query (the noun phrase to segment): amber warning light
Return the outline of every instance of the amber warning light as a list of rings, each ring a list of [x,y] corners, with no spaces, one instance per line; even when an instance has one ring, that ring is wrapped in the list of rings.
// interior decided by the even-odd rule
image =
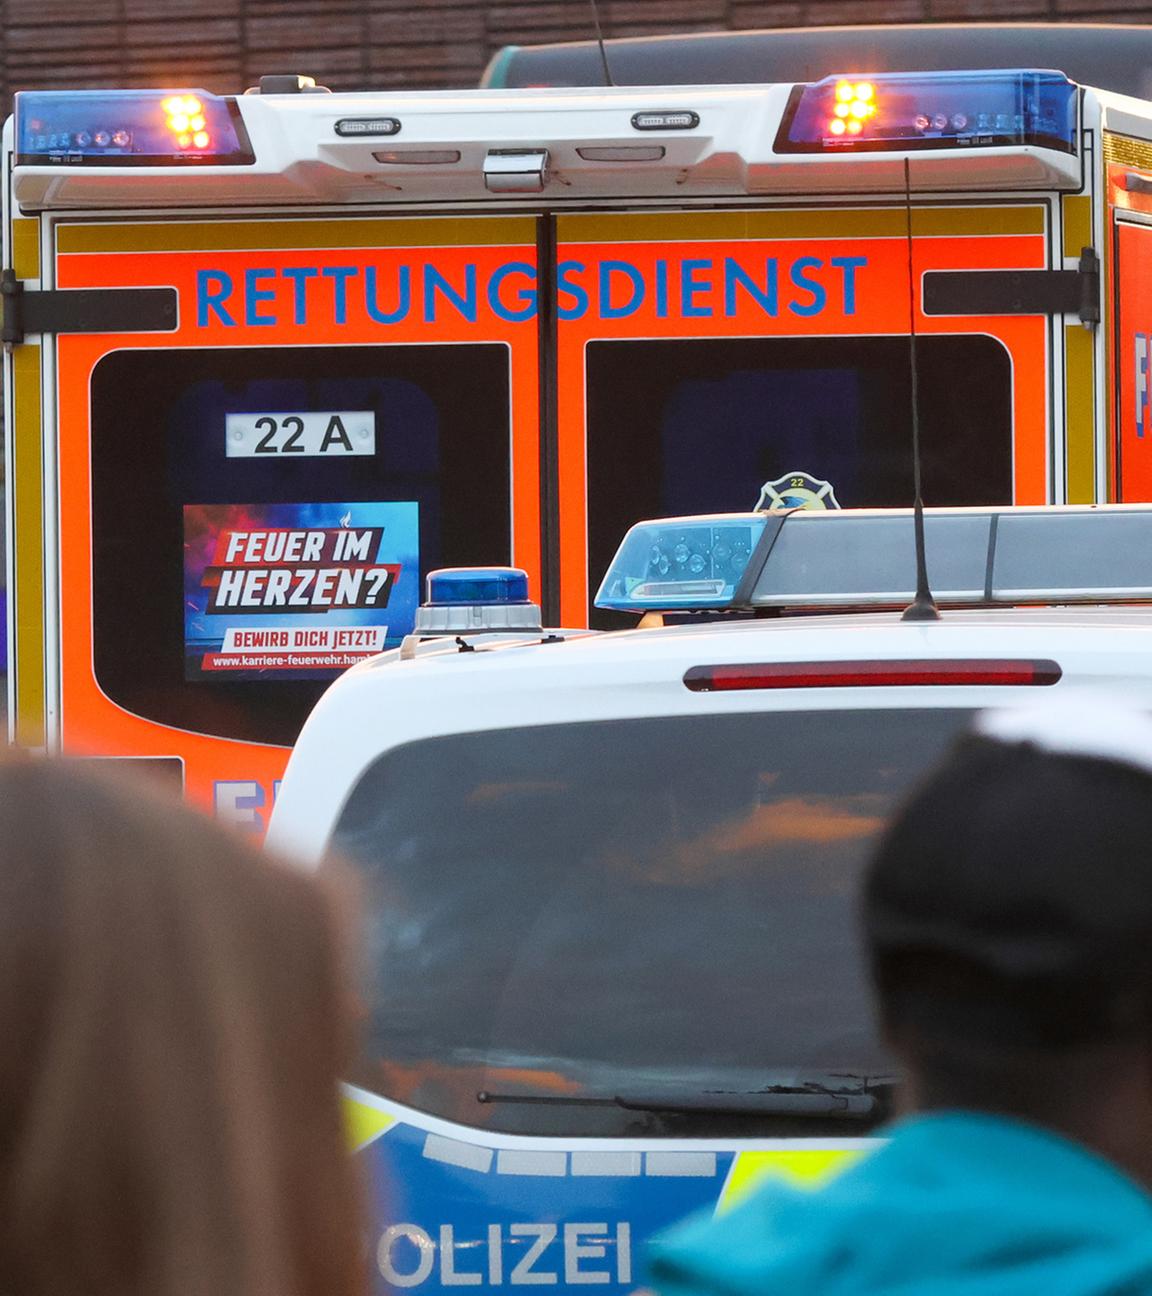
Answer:
[[[207,121],[204,115],[202,102],[193,95],[174,96],[164,100],[162,106],[167,118],[167,125],[176,137],[176,141],[180,149],[207,149],[211,143],[211,137],[207,130]]]
[[[841,81],[836,84],[833,115],[828,122],[828,132],[834,136],[861,134],[865,122],[876,114],[875,87],[870,81],[855,82]]]

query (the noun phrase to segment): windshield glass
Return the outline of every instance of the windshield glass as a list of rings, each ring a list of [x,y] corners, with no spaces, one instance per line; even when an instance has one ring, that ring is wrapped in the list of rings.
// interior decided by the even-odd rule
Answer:
[[[101,359],[92,380],[93,580],[94,670],[101,689],[120,707],[164,725],[248,741],[289,744],[343,661],[321,652],[295,670],[253,655],[251,670],[223,651],[230,637],[252,630],[379,626],[377,648],[397,645],[410,628],[422,574],[437,567],[505,561],[510,554],[509,469],[510,408],[508,347],[500,344],[122,350]],[[247,615],[235,605],[207,614],[229,555],[228,536],[274,532],[333,536],[348,527],[388,533],[373,548],[407,585],[410,595],[338,609],[332,618],[310,600],[306,564],[268,558],[273,566],[304,568],[292,595],[302,609],[280,614],[272,600]],[[258,635],[247,646],[258,651],[272,641]]]
[[[909,353],[907,337],[801,339],[759,338],[592,342],[588,348],[588,569],[597,579],[608,567],[622,536],[637,519],[753,509],[772,500],[761,495],[766,484],[786,496],[792,478],[812,492],[825,492],[817,505],[848,507],[906,507],[913,498]],[[1012,503],[1012,376],[1010,356],[1001,343],[987,336],[927,336],[919,339],[917,363],[924,499],[935,507]],[[591,624],[607,628],[626,623],[619,615],[590,609]]]
[[[469,1125],[542,1134],[680,1134],[701,1132],[701,1118],[554,1102],[508,1102],[507,1097],[602,1098],[624,1094],[750,1092],[815,1083],[839,1089],[893,1070],[873,1031],[854,915],[858,879],[869,847],[903,792],[932,763],[969,713],[956,710],[866,710],[713,715],[559,725],[455,735],[417,742],[386,752],[364,773],[338,824],[333,845],[363,872],[370,950],[368,1050],[359,1082],[400,1102]],[[758,1116],[758,1130],[797,1134],[797,1122]]]

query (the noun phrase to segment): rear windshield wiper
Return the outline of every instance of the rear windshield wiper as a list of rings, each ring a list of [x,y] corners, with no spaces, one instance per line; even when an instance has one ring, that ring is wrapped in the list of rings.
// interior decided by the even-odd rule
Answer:
[[[890,1075],[859,1079],[859,1083],[844,1086],[815,1082],[771,1086],[758,1091],[626,1091],[610,1096],[541,1094],[537,1093],[503,1094],[481,1091],[477,1093],[477,1102],[486,1103],[602,1107],[667,1114],[741,1115],[813,1119],[873,1120],[882,1115],[887,1107],[886,1097],[897,1080]]]

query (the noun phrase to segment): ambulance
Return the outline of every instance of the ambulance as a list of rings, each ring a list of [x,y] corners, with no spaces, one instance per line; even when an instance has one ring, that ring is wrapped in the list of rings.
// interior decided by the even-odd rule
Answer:
[[[355,870],[362,945],[363,1053],[346,1096],[359,1159],[373,1193],[368,1253],[378,1292],[594,1286],[620,1296],[643,1283],[646,1239],[690,1212],[727,1212],[769,1178],[814,1187],[866,1152],[891,1112],[898,1077],[874,1027],[856,917],[861,870],[895,807],[980,709],[1107,692],[1152,709],[1152,506],[1086,505],[925,510],[926,559],[939,619],[903,619],[917,565],[910,510],[785,510],[653,520],[632,527],[606,572],[596,602],[637,628],[560,636],[543,628],[521,572],[498,570],[432,572],[414,635],[400,648],[352,668],[333,684],[300,733],[272,819],[268,843],[316,869],[333,852]]]
[[[135,762],[238,826],[263,831],[293,741],[324,688],[348,665],[395,646],[412,630],[424,575],[437,568],[510,563],[524,570],[549,626],[619,625],[620,615],[592,608],[591,589],[633,519],[803,501],[820,508],[896,507],[910,502],[908,330],[915,323],[925,498],[931,506],[1031,504],[1152,499],[1149,350],[1152,327],[1152,104],[1037,69],[871,73],[846,49],[842,69],[810,81],[728,86],[602,86],[328,94],[302,77],[267,77],[252,93],[218,96],[189,88],[21,93],[4,135],[3,323],[9,542],[10,734],[19,745]]]

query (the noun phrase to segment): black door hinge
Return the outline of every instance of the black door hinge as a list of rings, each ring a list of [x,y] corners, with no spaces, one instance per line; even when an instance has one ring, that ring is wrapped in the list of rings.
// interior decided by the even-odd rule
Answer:
[[[1076,270],[928,271],[924,273],[923,308],[926,315],[1045,315],[1076,314],[1085,325],[1100,321],[1100,261],[1093,249],[1084,247]]]
[[[0,343],[21,344],[28,333],[124,333],[174,331],[178,323],[177,293],[175,288],[76,289],[27,291],[12,268],[0,270]]]

